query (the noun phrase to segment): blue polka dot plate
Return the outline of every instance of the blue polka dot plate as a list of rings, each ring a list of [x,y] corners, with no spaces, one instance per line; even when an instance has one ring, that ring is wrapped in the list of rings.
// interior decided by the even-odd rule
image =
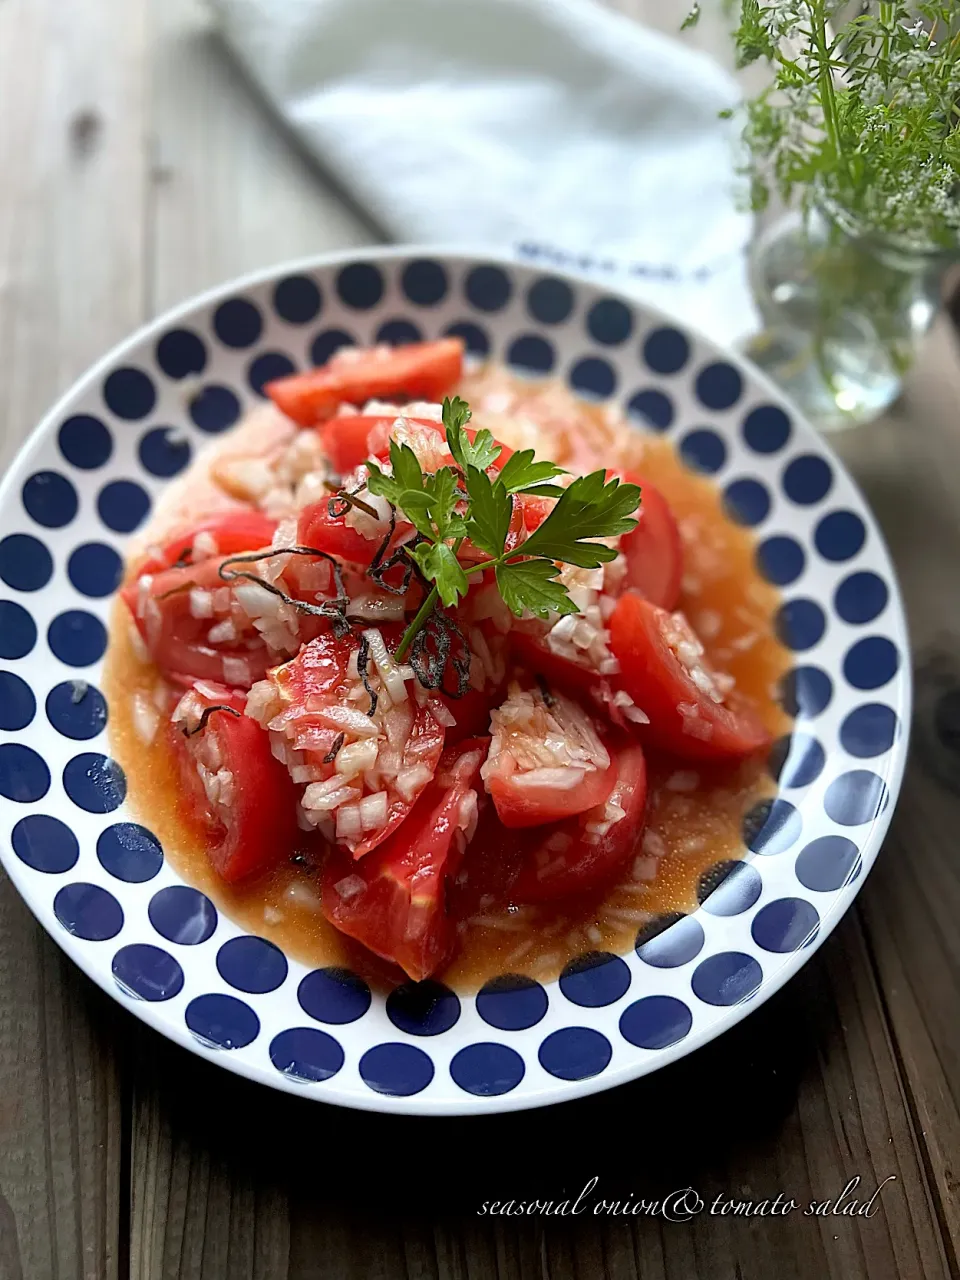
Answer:
[[[314,260],[249,278],[192,301],[140,331],[91,370],[46,417],[13,465],[0,492],[0,854],[8,873],[41,923],[90,977],[148,1024],[200,1055],[272,1087],[352,1107],[429,1114],[483,1112],[543,1105],[614,1086],[683,1056],[740,1020],[796,972],[846,911],[880,847],[902,779],[911,696],[908,645],[898,587],[878,528],[843,466],[786,401],[749,365],[652,310],[572,277],[505,262],[410,249]],[[347,969],[309,969],[266,940],[245,933],[174,873],[157,838],[128,810],[124,772],[110,756],[107,701],[100,691],[106,627],[128,537],[141,527],[161,492],[208,439],[234,425],[272,377],[320,362],[344,342],[400,341],[460,334],[471,353],[565,379],[581,395],[611,397],[644,427],[671,436],[686,463],[716,478],[731,518],[756,530],[760,570],[784,593],[776,627],[796,659],[786,685],[796,722],[775,797],[745,831],[746,857],[699,910],[662,929],[643,928],[630,954],[576,960],[549,986],[505,973],[469,997],[432,983],[379,995]]]

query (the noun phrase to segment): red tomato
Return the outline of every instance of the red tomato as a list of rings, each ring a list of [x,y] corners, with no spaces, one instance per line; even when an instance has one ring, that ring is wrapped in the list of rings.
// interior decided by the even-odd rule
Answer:
[[[422,795],[404,823],[377,850],[357,865],[337,851],[329,857],[323,874],[322,905],[324,915],[336,928],[357,940],[378,955],[401,966],[416,982],[435,972],[448,959],[455,941],[454,921],[447,909],[447,883],[456,871],[475,822],[477,810],[476,783],[489,741],[484,738],[467,740],[444,752],[435,780]]]
[[[205,683],[184,696],[192,703],[190,720],[171,725],[187,806],[208,835],[208,856],[217,874],[230,883],[267,870],[288,859],[302,837],[297,826],[297,793],[284,766],[272,757],[268,735],[244,713],[245,695],[224,687]],[[187,735],[183,729],[192,727],[197,729]],[[209,711],[204,724],[201,716]]]
[[[542,674],[550,684],[577,697],[587,696],[593,700],[600,698],[603,688],[609,684],[609,677],[601,676],[584,655],[580,661],[557,654],[550,649],[542,636],[534,632],[516,630],[509,632],[509,643],[514,656],[528,671]]]
[[[255,510],[236,509],[223,512],[200,521],[169,540],[158,553],[151,556],[138,566],[138,574],[148,573],[155,574],[175,565],[192,562],[192,549],[195,538],[202,533],[208,533],[216,544],[216,554],[223,556],[262,549],[270,546],[278,522]]]
[[[543,830],[529,833],[533,838],[525,849],[522,868],[511,889],[511,896],[520,901],[537,902],[586,893],[600,887],[614,876],[636,849],[642,829],[647,790],[646,766],[642,749],[638,744],[625,741],[613,751],[617,779],[607,800],[592,810]],[[605,815],[608,806],[613,804],[624,810],[624,816],[611,823]]]
[[[311,426],[332,416],[340,403],[362,404],[370,400],[402,396],[408,399],[438,400],[451,390],[461,377],[464,345],[460,338],[444,338],[436,341],[410,344],[385,351],[378,349],[336,354],[324,367],[301,374],[294,374],[266,384],[266,392],[282,412],[302,426]]]
[[[340,476],[346,476],[369,458],[376,457],[387,458],[389,433],[396,419],[396,415],[383,416],[371,415],[338,415],[325,422],[319,429],[323,449]],[[416,418],[408,420],[437,429],[438,424],[427,420]]]
[[[461,698],[455,698],[442,692],[438,692],[438,697],[456,721],[455,725],[447,727],[445,740],[446,746],[451,746],[465,739],[489,734],[490,714],[493,701],[489,693],[471,687]]]
[[[297,532],[297,540],[300,545],[318,550],[356,564],[369,565],[378,549],[379,541],[365,538],[355,529],[346,523],[343,516],[330,516],[330,500],[325,498],[319,502],[305,507],[300,511]]]
[[[189,684],[195,679],[213,681],[236,687],[247,687],[264,674],[269,661],[266,646],[249,621],[237,639],[211,644],[207,636],[214,625],[230,616],[230,611],[202,618],[194,617],[191,611],[191,589],[212,592],[227,586],[217,573],[222,560],[218,557],[193,565],[167,569],[153,576],[146,591],[142,591],[139,578],[122,587],[120,595],[129,609],[150,656],[164,674],[180,682]],[[242,679],[239,674],[241,661],[247,669]]]
[[[638,524],[633,531],[621,537],[620,548],[627,561],[625,586],[639,591],[654,604],[668,610],[674,609],[679,598],[683,571],[683,550],[678,526],[668,503],[656,487],[640,476],[627,472],[624,477],[629,482],[639,485],[642,490]]]
[[[303,762],[317,771],[313,781],[324,782],[337,774],[335,758],[328,758],[338,737],[349,746],[356,734],[348,728],[341,734],[334,709],[347,710],[355,716],[369,700],[352,698],[361,681],[349,672],[350,659],[359,642],[353,635],[338,639],[328,628],[301,649],[297,657],[267,673],[283,704],[283,710],[271,722],[284,737],[288,748],[303,753]],[[384,790],[387,795],[387,823],[357,837],[342,835],[335,838],[359,860],[383,842],[401,824],[433,778],[443,750],[445,731],[426,705],[422,707],[409,700],[382,715],[378,710],[375,725],[379,729],[380,749],[376,771],[372,767],[345,780],[357,795],[344,803],[356,803],[366,796]],[[397,778],[417,767],[421,781],[398,790]],[[397,643],[389,628],[380,629],[391,649]],[[384,762],[388,753],[393,758],[389,769]]]
[[[680,615],[672,615],[633,592],[627,592],[620,600],[610,620],[611,645],[622,669],[617,681],[649,718],[649,724],[637,727],[643,740],[686,759],[716,759],[745,757],[769,745],[771,737],[754,710],[733,691],[719,702],[699,687],[690,674],[699,666],[703,675],[712,680],[712,673],[698,658],[692,665],[681,659],[675,648],[685,639],[697,646],[696,638]]]
[[[616,768],[600,740],[594,720],[576,702],[557,692],[548,696],[539,690],[516,690],[493,716],[493,740],[483,779],[503,825],[513,828],[537,826],[594,808],[608,797],[616,778]],[[555,745],[561,737],[574,763],[551,765],[542,749],[545,740]]]

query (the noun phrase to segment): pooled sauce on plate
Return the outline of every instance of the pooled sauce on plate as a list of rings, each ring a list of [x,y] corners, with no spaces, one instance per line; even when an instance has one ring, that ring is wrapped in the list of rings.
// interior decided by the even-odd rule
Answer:
[[[503,973],[524,974],[545,982],[556,978],[568,961],[589,951],[629,952],[640,929],[662,914],[694,911],[701,877],[719,863],[744,857],[742,826],[746,813],[777,790],[763,758],[722,765],[667,764],[658,755],[649,761],[649,793],[644,837],[621,880],[599,897],[570,904],[526,905],[482,910],[461,924],[458,953],[437,978],[464,993]],[[405,980],[401,972],[340,933],[322,917],[316,873],[294,860],[258,880],[228,886],[210,869],[203,837],[183,813],[178,769],[169,736],[162,728],[146,748],[133,723],[134,694],[151,697],[158,684],[158,670],[135,653],[123,603],[117,601],[103,681],[109,706],[112,752],[127,774],[129,800],[137,815],[161,840],[166,858],[181,877],[207,894],[224,914],[244,928],[276,943],[289,956],[310,966],[347,965],[379,987]],[[789,730],[790,721],[777,701],[777,684],[791,664],[771,625],[780,597],[755,568],[753,536],[726,517],[717,486],[685,469],[668,442],[644,435],[638,442],[644,474],[663,492],[679,521],[684,544],[685,573],[679,606],[696,628],[710,661],[733,676],[738,689],[753,699],[767,728],[776,737]],[[599,405],[588,412],[603,415]]]

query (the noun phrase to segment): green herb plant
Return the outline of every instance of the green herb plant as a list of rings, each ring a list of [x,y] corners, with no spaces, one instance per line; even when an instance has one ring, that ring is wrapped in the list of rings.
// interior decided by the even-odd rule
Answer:
[[[594,539],[614,537],[635,528],[640,487],[617,479],[607,480],[603,470],[573,479],[566,487],[553,482],[566,473],[550,461],[537,461],[531,449],[515,451],[493,477],[488,473],[503,452],[487,429],[468,434],[469,406],[457,396],[443,401],[443,425],[454,464],[426,474],[410,446],[390,440],[390,472],[368,460],[368,491],[384,498],[413,524],[421,537],[409,552],[430,588],[395,652],[400,661],[438,603],[451,608],[468,592],[469,579],[491,568],[506,606],[519,617],[527,613],[540,618],[579,611],[559,578],[561,562],[591,569],[615,559],[616,549]],[[556,504],[541,525],[523,541],[509,548],[507,543],[516,497],[522,495],[556,498]],[[478,563],[462,564],[457,555],[467,539],[488,558]]]
[[[745,138],[753,209],[763,210],[775,189],[787,204],[799,192],[804,201],[830,202],[863,231],[926,246],[956,247],[960,223],[960,34],[956,2],[933,0],[864,3],[860,15],[841,22],[847,0],[739,0],[739,21],[734,35],[740,67],[765,58],[774,68],[773,84],[745,104]],[[697,4],[684,25],[695,24],[701,8]]]

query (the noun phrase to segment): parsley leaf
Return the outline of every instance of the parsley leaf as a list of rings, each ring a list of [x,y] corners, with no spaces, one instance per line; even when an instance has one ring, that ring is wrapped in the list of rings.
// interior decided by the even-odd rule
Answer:
[[[550,461],[534,461],[534,449],[516,451],[507,461],[501,470],[498,478],[509,492],[534,492],[543,496],[559,497],[563,491],[559,486],[543,483],[566,473]]]
[[[460,496],[457,492],[457,477],[451,468],[443,467],[434,474],[425,478],[425,489],[430,498],[430,515],[436,527],[438,536],[440,540],[450,537],[449,526],[455,515],[455,508]]]
[[[495,558],[503,554],[514,501],[500,482],[492,483],[486,472],[468,464],[466,472],[466,481],[470,504],[469,518],[466,522],[467,536],[481,549]]]
[[[538,618],[546,619],[552,614],[572,614],[578,611],[576,606],[561,583],[553,581],[561,570],[549,560],[532,559],[499,564],[496,569],[496,579],[499,591],[504,601],[514,614],[521,617],[526,610]]]
[[[432,544],[420,544],[411,551],[425,577],[435,583],[442,603],[448,607],[454,606],[460,597],[466,595],[468,588],[467,577],[457,559],[454,549],[442,542]]]
[[[486,429],[479,430],[471,442],[464,429],[471,416],[471,411],[465,402],[455,396],[452,401],[446,397],[443,403],[443,419],[448,447],[458,466],[464,471],[471,465],[482,471],[495,463],[502,451],[500,446],[495,443],[491,432]]]
[[[615,558],[617,550],[588,539],[617,536],[633,529],[638,521],[629,514],[637,508],[640,497],[640,487],[616,479],[606,482],[603,470],[576,479],[563,492],[549,516],[518,549],[525,555],[535,555],[588,568],[594,568]]]

